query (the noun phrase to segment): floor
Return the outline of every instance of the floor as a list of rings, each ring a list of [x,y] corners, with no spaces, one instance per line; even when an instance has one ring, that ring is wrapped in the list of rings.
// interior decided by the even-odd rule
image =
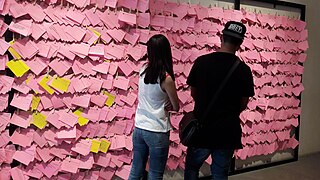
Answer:
[[[277,166],[263,169],[237,175],[230,176],[228,180],[320,180],[320,153],[316,153],[318,154],[307,155],[309,156],[300,157],[298,161]]]

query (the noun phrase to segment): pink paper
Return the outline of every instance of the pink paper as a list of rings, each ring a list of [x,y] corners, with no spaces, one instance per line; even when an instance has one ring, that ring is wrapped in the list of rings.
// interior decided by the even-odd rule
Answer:
[[[45,148],[41,149],[42,148],[37,147],[36,152],[37,150],[37,153],[45,163],[51,160],[54,156],[50,154],[50,150],[49,148]]]
[[[81,157],[80,160],[79,169],[89,169],[87,170],[91,169],[94,163],[94,159],[92,154],[89,154],[91,155]]]
[[[69,125],[70,127],[74,127],[74,125],[78,123],[78,117],[71,112],[60,112],[60,114],[59,121],[63,122],[65,124]]]
[[[140,27],[145,28],[149,26],[151,21],[151,18],[149,13],[139,13],[137,16],[137,23]]]
[[[137,23],[137,19],[136,14],[134,14],[123,12],[119,12],[118,17],[119,20],[123,22],[125,22],[131,25],[135,25]]]
[[[8,49],[10,46],[11,45],[4,40],[5,39],[0,39],[0,55],[4,55],[4,54]]]
[[[71,149],[71,150],[80,154],[84,156],[87,156],[90,152],[91,145],[91,141],[89,140],[85,140],[83,139],[81,140],[75,144],[73,146]]]
[[[122,76],[118,76],[114,81],[114,82],[113,86],[123,90],[127,90],[128,89],[129,81],[128,79]]]
[[[46,58],[39,57],[35,57],[35,58],[29,61],[25,61],[26,64],[30,67],[31,71],[37,75],[39,75],[48,65],[48,61],[50,61]]]
[[[75,22],[79,24],[83,24],[82,23],[86,16],[81,13],[76,12],[78,11],[73,11],[71,10],[67,12],[66,17],[67,17]]]
[[[100,19],[97,13],[96,14],[93,10],[89,10],[85,12],[85,14],[88,20],[90,21],[93,26],[95,26],[101,23]]]
[[[87,95],[75,96],[74,96],[72,100],[72,104],[82,107],[87,108],[89,107],[91,95],[89,94],[85,94]]]
[[[10,104],[10,105],[18,108],[25,111],[28,111],[30,107],[32,100],[32,94],[24,95],[23,94],[19,95],[16,94],[13,98],[13,99]]]
[[[54,60],[50,62],[49,66],[60,76],[62,76],[71,68],[72,64],[71,62],[64,60],[54,59]]]
[[[26,8],[27,8],[27,11],[28,13],[34,21],[38,22],[42,22],[45,18],[46,14],[43,11],[42,7],[41,7],[37,4],[28,4]]]
[[[97,106],[102,107],[104,106],[106,101],[108,97],[100,94],[93,94],[92,96],[91,94],[91,99],[90,99],[92,103],[96,104]]]
[[[57,138],[61,139],[76,138],[76,127],[75,127],[68,129],[64,129],[57,132],[56,135],[57,133]]]
[[[71,158],[67,158],[63,160],[61,166],[61,170],[72,173],[77,173],[77,171],[79,167],[80,161],[76,159]]]

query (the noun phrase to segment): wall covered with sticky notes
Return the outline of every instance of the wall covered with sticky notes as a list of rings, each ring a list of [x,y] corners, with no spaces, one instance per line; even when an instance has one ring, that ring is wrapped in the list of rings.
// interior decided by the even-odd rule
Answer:
[[[307,39],[308,33],[304,22],[279,16],[266,15],[220,8],[163,1],[135,0],[106,0],[86,1],[82,0],[64,1],[49,0],[32,2],[4,0],[0,4],[0,36],[7,30],[14,32],[15,37],[10,43],[0,39],[0,70],[10,69],[15,77],[0,75],[0,110],[4,111],[9,103],[18,109],[12,114],[0,113],[0,179],[26,179],[30,178],[57,179],[69,178],[111,179],[116,176],[127,180],[131,167],[133,146],[131,136],[134,125],[134,117],[137,101],[139,70],[146,61],[142,60],[146,52],[145,44],[152,35],[160,33],[165,34],[171,43],[176,81],[181,107],[180,113],[172,114],[171,120],[173,128],[170,134],[171,143],[167,168],[173,170],[184,167],[186,147],[179,143],[178,124],[184,112],[192,111],[194,105],[186,84],[186,78],[196,58],[203,54],[216,51],[220,45],[220,35],[224,24],[229,20],[243,21],[248,29],[245,40],[238,55],[250,66],[254,77],[256,95],[249,101],[248,108],[240,115],[243,132],[242,142],[245,149],[236,151],[236,157],[242,159],[259,155],[271,154],[276,151],[297,148],[298,142],[292,134],[292,128],[299,126],[298,117],[301,113],[299,96],[304,89],[301,80],[308,44]],[[9,123],[18,127],[10,137],[8,127]],[[10,15],[13,19],[9,26],[4,21],[4,15]],[[12,169],[9,165],[14,159],[22,164]],[[14,98],[8,102],[8,93],[14,89]],[[12,55],[13,59],[7,58],[6,50]]]

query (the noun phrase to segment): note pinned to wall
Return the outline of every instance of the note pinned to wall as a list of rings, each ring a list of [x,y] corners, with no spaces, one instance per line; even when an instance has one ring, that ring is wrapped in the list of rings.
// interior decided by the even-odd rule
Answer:
[[[50,86],[58,90],[65,92],[67,92],[70,84],[71,82],[70,80],[65,78],[61,78],[57,76],[54,76],[51,82]]]
[[[46,116],[40,113],[36,112],[32,114],[33,120],[32,124],[33,124],[40,129],[46,128],[44,127],[47,125]]]
[[[12,60],[6,63],[6,64],[9,69],[16,75],[14,76],[21,77],[30,69],[24,62],[25,61],[19,60]]]

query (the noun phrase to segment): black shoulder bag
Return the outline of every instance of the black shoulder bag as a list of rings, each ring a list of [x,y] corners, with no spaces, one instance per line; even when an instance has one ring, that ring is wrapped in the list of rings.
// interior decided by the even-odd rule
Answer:
[[[210,110],[213,106],[217,98],[228,81],[236,68],[237,68],[240,62],[238,58],[231,68],[225,78],[222,82],[219,88],[214,95],[208,107],[203,115],[201,119],[197,119],[192,111],[185,114],[179,123],[179,135],[181,143],[186,146],[189,146],[193,139],[196,135],[201,127],[203,122],[202,122],[205,117],[206,117]]]

